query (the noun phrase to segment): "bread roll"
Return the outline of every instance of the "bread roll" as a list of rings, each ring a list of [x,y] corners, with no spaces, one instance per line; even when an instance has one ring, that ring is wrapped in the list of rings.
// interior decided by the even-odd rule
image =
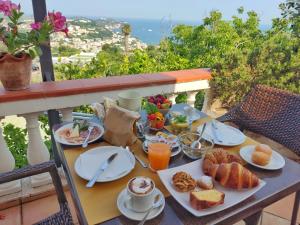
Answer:
[[[258,165],[264,166],[268,164],[270,160],[271,156],[263,152],[258,151],[254,151],[252,154],[252,162]]]
[[[265,144],[260,144],[255,147],[255,151],[264,153],[270,156],[272,155],[272,149],[270,148],[271,147]]]

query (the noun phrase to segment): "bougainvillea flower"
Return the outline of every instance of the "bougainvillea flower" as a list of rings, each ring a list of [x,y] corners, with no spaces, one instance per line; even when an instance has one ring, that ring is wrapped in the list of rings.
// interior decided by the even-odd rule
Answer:
[[[40,30],[42,26],[42,23],[40,22],[34,22],[36,23],[31,23],[30,25],[33,31],[34,30]]]
[[[10,16],[12,12],[12,10],[20,10],[20,4],[19,6],[14,3],[10,2],[12,1],[6,0],[0,0],[0,12],[4,13],[5,16]]]
[[[63,16],[61,12],[49,12],[48,15],[48,19],[51,25],[52,25],[55,32],[64,32],[68,31],[67,27],[66,18],[67,17]]]

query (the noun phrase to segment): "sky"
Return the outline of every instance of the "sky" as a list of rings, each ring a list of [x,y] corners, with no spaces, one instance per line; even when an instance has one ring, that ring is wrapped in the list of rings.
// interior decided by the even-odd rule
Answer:
[[[161,19],[166,18],[174,20],[187,21],[201,21],[204,17],[208,16],[211,10],[218,10],[222,12],[225,19],[229,19],[232,15],[236,14],[236,9],[243,5],[246,11],[253,10],[257,12],[260,17],[262,24],[271,24],[272,18],[280,16],[280,11],[278,8],[279,3],[283,2],[285,0],[46,0],[48,10],[57,10],[68,16],[81,16],[100,17],[123,18]],[[16,3],[20,3],[23,9],[27,15],[32,15],[31,0],[11,0]]]

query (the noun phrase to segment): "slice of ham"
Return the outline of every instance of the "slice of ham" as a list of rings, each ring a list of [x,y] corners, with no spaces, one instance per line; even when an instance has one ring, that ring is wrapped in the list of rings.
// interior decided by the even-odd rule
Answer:
[[[64,139],[68,142],[74,144],[82,144],[83,142],[86,138],[88,134],[88,130],[80,132],[79,137],[70,137],[71,132],[71,128],[66,128],[62,130],[58,133],[60,137],[60,138]],[[89,140],[89,141],[93,140],[98,137],[100,133],[100,129],[98,127],[94,127],[90,135]]]

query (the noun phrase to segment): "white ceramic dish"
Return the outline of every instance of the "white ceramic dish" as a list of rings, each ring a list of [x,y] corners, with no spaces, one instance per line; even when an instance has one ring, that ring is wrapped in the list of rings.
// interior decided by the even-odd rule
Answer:
[[[171,157],[178,155],[182,150],[180,146],[175,148],[171,151]],[[147,155],[148,153],[148,148],[149,147],[145,146],[145,141],[142,146],[143,150]]]
[[[121,178],[125,176],[133,170],[135,165],[135,159],[133,154],[129,151],[121,147],[109,146],[103,146],[101,147],[97,147],[89,150],[83,153],[76,159],[74,167],[75,167],[75,171],[77,175],[86,180],[90,180],[92,178],[99,166],[113,154],[118,152],[118,154],[105,171],[98,177],[97,182],[107,182],[116,180]]]
[[[165,186],[170,193],[177,201],[179,203],[187,210],[195,216],[199,217],[215,213],[231,207],[232,206],[237,204],[251,196],[262,188],[266,184],[265,181],[261,180],[258,186],[254,188],[250,189],[246,189],[238,190],[225,188],[216,182],[214,181],[215,188],[221,192],[225,193],[225,197],[224,204],[214,207],[203,210],[197,210],[191,207],[189,200],[189,193],[187,192],[185,193],[177,192],[174,188],[172,184],[172,177],[176,172],[183,171],[189,173],[194,179],[198,179],[204,175],[202,171],[202,158],[193,162],[177,167],[158,171],[158,175]]]
[[[145,212],[141,213],[139,213],[125,207],[125,201],[127,198],[127,190],[125,187],[120,193],[117,199],[117,206],[120,212],[126,217],[132,220],[139,221],[141,221],[145,215]],[[152,210],[148,216],[147,220],[150,220],[154,218],[160,214],[163,210],[165,206],[165,199],[162,193],[159,189],[155,188],[154,193],[155,191],[154,195],[158,194],[162,195],[162,205]]]
[[[220,122],[216,121],[215,122],[217,129],[213,128],[212,123],[207,121],[207,125],[205,130],[203,136],[204,139],[208,138],[212,138],[215,144],[226,146],[234,146],[242,144],[246,139],[246,136],[239,130],[238,129]],[[197,132],[201,132],[202,126],[202,125],[197,128]],[[217,132],[218,137],[217,139],[216,134]]]
[[[253,145],[247,145],[249,146],[245,146],[240,149],[240,155],[244,160],[250,164],[259,168],[265,169],[268,170],[275,170],[283,168],[285,165],[285,161],[283,157],[277,152],[273,150],[272,153],[272,155],[269,163],[265,166],[258,165],[252,162],[252,159],[251,159],[253,151],[255,150],[255,146]]]
[[[67,145],[75,146],[82,145],[82,141],[81,143],[71,143],[69,142],[65,139],[61,137],[60,138],[59,132],[65,129],[69,129],[73,127],[73,123],[70,123],[66,124],[61,127],[54,132],[54,136],[56,141],[62,144]],[[96,123],[90,122],[89,123],[90,126],[98,127],[100,131],[99,135],[93,139],[87,142],[90,143],[91,143],[99,139],[104,133],[104,128],[100,125]]]

